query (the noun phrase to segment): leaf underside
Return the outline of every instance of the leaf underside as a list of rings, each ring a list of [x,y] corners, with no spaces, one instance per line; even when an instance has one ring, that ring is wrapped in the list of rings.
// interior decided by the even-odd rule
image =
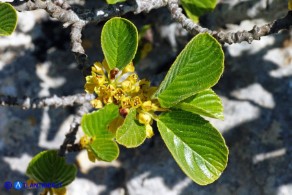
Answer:
[[[70,165],[66,164],[64,157],[62,157],[58,156],[57,151],[51,150],[47,151],[44,151],[36,155],[31,161],[28,166],[26,173],[30,178],[37,182],[60,183],[64,186],[68,185],[69,184],[75,179],[77,171],[76,167],[74,165]]]
[[[8,3],[1,3],[0,1],[0,36],[7,36],[12,34],[15,29],[17,22],[17,14],[15,9]]]

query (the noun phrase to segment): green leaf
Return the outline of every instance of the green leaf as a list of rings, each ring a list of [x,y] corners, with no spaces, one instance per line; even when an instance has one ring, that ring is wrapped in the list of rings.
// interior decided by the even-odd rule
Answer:
[[[0,1],[0,36],[7,36],[12,34],[16,27],[17,21],[17,14],[15,9],[8,3],[1,3]]]
[[[223,107],[221,99],[216,94],[213,90],[209,89],[208,88],[207,90],[200,92],[195,95],[190,97],[176,105],[175,108],[177,108],[197,114],[208,117],[215,118],[223,120],[224,118],[223,111]]]
[[[218,0],[182,0],[181,2],[183,7],[186,12],[187,16],[195,22],[197,22],[199,21],[199,17],[204,14],[211,11],[215,8],[217,1]]]
[[[108,132],[108,127],[109,123],[119,116],[119,113],[118,106],[113,104],[108,104],[103,108],[101,109],[88,114],[83,115],[82,119],[81,124],[83,131],[87,136],[92,137],[105,138],[110,139],[114,138],[114,134],[109,131]]]
[[[114,140],[115,134],[109,131],[109,124],[115,119],[119,116],[119,110],[117,105],[113,104],[108,104],[103,108],[92,113],[83,115],[81,123],[82,128],[85,134],[90,137],[93,137],[94,142],[89,145],[90,150],[94,153],[97,159],[109,162],[114,160],[118,157],[119,153],[119,148]]]
[[[220,45],[215,38],[207,34],[199,34],[191,40],[179,55],[171,67],[162,83],[159,88],[153,96],[153,98],[158,98],[159,101],[162,107],[168,108],[197,93],[207,89],[215,85],[218,81],[223,72],[224,66],[224,54]]]
[[[26,173],[29,177],[37,182],[62,183],[62,186],[65,186],[69,184],[75,179],[77,171],[76,167],[74,165],[70,165],[66,164],[65,159],[66,158],[58,156],[57,151],[51,150],[47,150],[49,151],[44,151],[36,155],[30,162],[27,169]]]
[[[132,148],[136,147],[140,145],[145,141],[146,137],[146,129],[145,125],[139,123],[136,119],[136,115],[137,113],[135,108],[131,108],[129,112],[125,120],[125,121],[121,127],[119,127],[116,133],[116,139],[119,144],[123,145],[128,148]]]
[[[96,138],[93,143],[89,145],[90,149],[92,150],[95,155],[97,159],[109,162],[113,161],[113,160],[117,159],[117,158],[119,154],[119,149],[117,143],[113,141],[114,140],[100,138]]]
[[[108,4],[115,4],[121,2],[125,2],[127,0],[106,0]]]
[[[136,28],[133,23],[125,19],[115,17],[117,18],[113,18],[106,22],[102,30],[101,39],[101,43],[105,58],[108,64],[110,69],[117,68],[122,69],[128,64],[132,61],[136,53],[138,45],[138,32]]]
[[[218,179],[225,168],[227,164],[228,156],[228,149],[222,136],[210,123],[198,115],[188,112],[180,110],[174,110],[163,114],[159,118],[158,123],[158,128],[165,143],[174,158],[183,171],[195,182],[201,185],[206,185],[211,183]]]

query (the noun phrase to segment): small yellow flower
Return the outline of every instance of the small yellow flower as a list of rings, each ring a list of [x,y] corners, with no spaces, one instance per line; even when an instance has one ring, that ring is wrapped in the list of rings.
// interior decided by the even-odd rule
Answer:
[[[98,88],[94,88],[96,89],[95,91],[96,95],[97,93],[100,98],[101,98],[107,95],[107,87],[104,85],[103,85]]]
[[[104,84],[106,79],[106,77],[104,75],[100,76],[102,75],[97,75],[96,78],[98,82],[99,87],[100,86]]]
[[[137,108],[142,105],[142,102],[139,96],[135,96],[135,97],[131,99],[131,106],[135,108]]]
[[[143,110],[147,112],[151,110],[152,110],[152,103],[149,99],[148,101],[143,102],[142,106],[141,106]]]
[[[81,137],[80,142],[81,148],[87,148],[88,144],[92,143],[91,142],[91,140],[88,136],[84,135],[85,136]]]
[[[104,71],[101,63],[99,62],[95,62],[93,66],[92,67],[92,71],[93,73],[102,74],[103,76],[104,72]]]
[[[129,75],[126,80],[131,82],[131,84],[135,84],[136,83],[138,79],[138,75],[136,73],[132,73],[134,74]]]
[[[122,73],[124,74],[130,72],[134,72],[135,70],[135,66],[134,68],[133,62],[131,62],[123,69]]]
[[[115,95],[114,93],[114,98],[118,101],[120,101],[123,96],[124,98],[124,93],[122,89],[118,88],[116,91]]]
[[[151,138],[154,134],[152,126],[148,124],[147,126],[146,124],[146,136],[147,138]]]
[[[95,77],[91,76],[87,76],[86,78],[85,91],[88,93],[93,93],[96,86],[98,86],[99,82],[98,84],[98,79]]]
[[[140,90],[140,86],[138,85],[134,86],[132,86],[131,91],[133,93],[138,93]]]
[[[113,97],[111,96],[107,96],[109,95],[103,97],[103,101],[106,105],[107,104],[113,103]]]
[[[154,134],[151,125],[153,122],[152,118],[155,111],[165,111],[165,109],[160,107],[158,100],[151,99],[152,95],[154,94],[158,87],[151,87],[150,81],[145,79],[139,80],[138,76],[135,72],[135,68],[132,62],[127,65],[122,71],[122,73],[116,68],[110,70],[107,63],[104,59],[102,63],[97,62],[93,65],[91,75],[86,77],[86,81],[85,90],[89,93],[95,92],[98,96],[97,98],[91,101],[93,107],[98,109],[103,107],[103,105],[113,103],[119,106],[119,113],[120,115],[119,120],[114,120],[110,125],[108,129],[114,133],[118,127],[122,124],[125,119],[131,108],[136,108],[138,112],[137,118],[140,124],[145,125],[147,138],[151,138]],[[92,152],[88,147],[88,144],[92,142],[92,140],[85,136],[80,139],[80,144],[82,148],[87,148],[89,157],[93,162],[97,159]],[[126,74],[129,76],[124,80],[120,81],[123,75],[121,74]],[[119,124],[115,123],[119,122]]]
[[[94,108],[99,109],[103,107],[103,105],[102,101],[98,98],[91,100],[91,103]]]
[[[122,108],[130,108],[131,106],[131,101],[129,97],[123,97],[121,100],[121,104]]]
[[[127,92],[131,91],[132,87],[132,85],[130,81],[126,80],[121,83],[122,89],[126,92]]]
[[[113,96],[116,92],[116,88],[112,85],[108,85],[106,90],[106,94],[110,96]]]
[[[151,116],[147,113],[139,113],[138,115],[138,119],[141,124],[149,125],[150,124],[152,120]]]

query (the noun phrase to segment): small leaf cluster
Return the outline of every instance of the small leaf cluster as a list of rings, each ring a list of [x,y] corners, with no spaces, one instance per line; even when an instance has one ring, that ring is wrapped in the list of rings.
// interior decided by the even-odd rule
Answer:
[[[198,35],[190,41],[174,62],[160,86],[152,87],[149,81],[144,79],[140,80],[136,73],[132,61],[135,55],[138,43],[137,39],[138,35],[136,27],[128,20],[121,18],[113,18],[104,25],[101,38],[102,46],[105,58],[102,62],[96,62],[92,67],[91,75],[86,77],[85,92],[93,93],[97,96],[91,103],[98,110],[83,116],[81,125],[85,135],[80,140],[81,146],[87,150],[89,159],[93,161],[98,160],[111,161],[117,159],[119,152],[118,144],[131,148],[141,145],[146,139],[153,137],[152,120],[156,120],[159,132],[171,153],[181,168],[192,180],[201,185],[205,185],[214,182],[221,174],[225,168],[227,163],[228,149],[222,136],[210,123],[201,116],[223,119],[223,109],[221,99],[210,88],[217,83],[223,71],[224,55],[220,44],[211,36],[207,34]]]

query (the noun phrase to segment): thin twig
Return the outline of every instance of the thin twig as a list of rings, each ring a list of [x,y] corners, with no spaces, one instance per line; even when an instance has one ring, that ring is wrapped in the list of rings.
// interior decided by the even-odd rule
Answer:
[[[34,98],[26,97],[20,98],[9,96],[5,96],[1,95],[0,98],[0,106],[13,106],[20,107],[23,109],[36,109],[48,107],[52,107],[56,108],[59,107],[72,106],[76,104],[83,104],[88,102],[93,99],[94,99],[94,95],[90,94],[77,94],[75,95],[59,97],[55,95],[53,97],[43,98]]]
[[[186,17],[183,13],[181,8],[179,7],[178,0],[168,0],[168,7],[171,12],[172,17],[178,22],[190,33],[194,35],[201,33],[208,33],[212,35],[222,44],[226,43],[230,44],[239,43],[246,41],[250,43],[255,40],[260,40],[261,37],[277,33],[282,30],[288,30],[292,25],[292,11],[289,11],[286,17],[276,20],[271,23],[260,26],[254,26],[252,30],[246,31],[247,30],[235,32],[212,31],[206,28],[201,27],[200,25],[196,24],[190,19]]]
[[[109,19],[114,16],[120,16],[125,14],[129,12],[133,12],[137,9],[137,5],[131,1],[124,3],[119,3],[114,5],[110,5],[102,9],[94,11],[90,10],[77,8],[73,9],[67,3],[59,4],[58,1],[54,2],[50,1],[34,0],[35,1],[29,0],[25,3],[21,4],[19,2],[15,2],[15,8],[19,11],[30,11],[34,10],[41,9],[45,10],[51,17],[56,19],[61,22],[62,22],[64,27],[72,26],[70,35],[71,41],[72,49],[71,49],[74,54],[78,64],[78,68],[82,70],[84,75],[88,74],[87,70],[89,66],[85,52],[83,47],[81,38],[83,29],[86,24],[91,23],[98,23]]]
[[[89,111],[92,107],[90,103],[86,103],[81,106],[76,114],[73,119],[72,123],[70,124],[70,128],[68,134],[67,132],[66,137],[62,145],[60,146],[59,153],[60,156],[65,156],[67,148],[73,147],[74,143],[76,139],[76,135],[81,122],[82,116],[87,113],[89,112]]]

